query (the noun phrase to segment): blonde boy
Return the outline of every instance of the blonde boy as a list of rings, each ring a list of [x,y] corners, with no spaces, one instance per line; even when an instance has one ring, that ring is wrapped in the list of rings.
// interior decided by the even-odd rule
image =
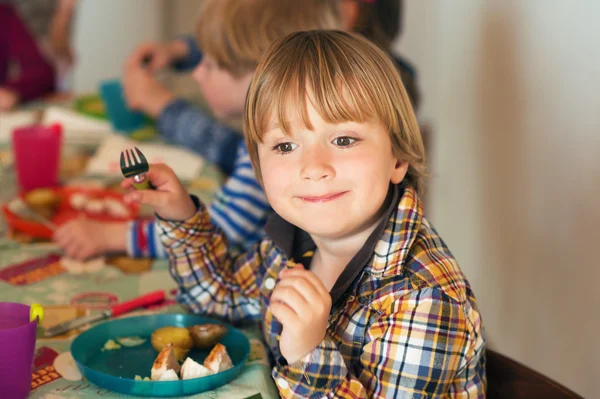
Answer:
[[[416,120],[395,66],[381,50],[363,38],[338,31],[296,32],[276,42],[266,53],[257,68],[247,98],[244,131],[252,162],[275,213],[266,226],[267,237],[244,255],[233,259],[228,253],[221,233],[211,225],[205,206],[197,200],[192,201],[168,167],[154,164],[148,174],[157,191],[131,192],[129,199],[153,205],[161,220],[162,239],[171,257],[170,270],[190,308],[229,320],[260,319],[275,361],[273,375],[282,397],[339,398],[481,398],[485,396],[485,341],[479,312],[472,291],[452,255],[423,214],[420,197],[424,170],[423,148]]]

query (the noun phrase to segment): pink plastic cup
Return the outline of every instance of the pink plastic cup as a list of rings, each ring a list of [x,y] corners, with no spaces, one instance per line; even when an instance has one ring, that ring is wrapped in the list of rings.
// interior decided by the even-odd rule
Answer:
[[[62,126],[57,124],[49,126],[35,125],[27,126],[15,129],[12,133],[12,142],[18,183],[20,187],[21,191],[28,191],[36,188],[49,187],[54,187],[58,185],[58,176],[60,153],[62,141]]]
[[[31,323],[30,318],[30,307],[19,303],[0,302],[0,358],[0,388],[1,398],[22,399],[27,397],[31,388],[33,361],[35,350],[37,326],[37,318]]]

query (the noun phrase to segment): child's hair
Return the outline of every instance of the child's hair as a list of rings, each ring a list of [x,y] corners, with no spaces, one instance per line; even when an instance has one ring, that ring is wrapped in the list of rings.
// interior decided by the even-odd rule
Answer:
[[[422,191],[425,172],[424,148],[417,121],[396,67],[388,56],[377,46],[360,35],[338,31],[296,32],[278,40],[268,49],[258,66],[248,91],[244,121],[244,133],[251,160],[259,181],[262,179],[257,147],[268,127],[275,120],[288,135],[290,131],[289,122],[299,118],[307,128],[312,129],[306,107],[308,100],[323,119],[330,123],[340,123],[348,121],[363,122],[371,121],[380,122],[389,131],[394,155],[398,160],[409,163],[409,168],[405,180],[417,191]],[[296,109],[291,109],[290,104],[297,105]]]
[[[201,50],[215,59],[220,68],[227,70],[235,76],[240,76],[255,69],[261,56],[273,41],[292,32],[316,29],[339,29],[341,25],[338,7],[338,0],[204,0],[197,25],[197,41]]]
[[[358,17],[353,30],[363,35],[383,48],[389,50],[392,42],[401,31],[403,3],[403,0],[359,0],[359,8]]]

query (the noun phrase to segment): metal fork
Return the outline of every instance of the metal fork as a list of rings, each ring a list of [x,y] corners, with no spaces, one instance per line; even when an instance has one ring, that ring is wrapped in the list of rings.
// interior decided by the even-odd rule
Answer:
[[[152,188],[151,187],[146,175],[149,169],[149,165],[143,153],[135,146],[135,154],[133,149],[128,149],[120,153],[120,167],[123,175],[127,178],[133,177],[133,186],[139,190]],[[137,153],[138,158],[135,157]]]

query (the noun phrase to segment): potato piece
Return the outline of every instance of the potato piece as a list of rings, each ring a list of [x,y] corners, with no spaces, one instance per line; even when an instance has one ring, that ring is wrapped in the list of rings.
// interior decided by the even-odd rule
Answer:
[[[52,218],[60,202],[60,196],[51,189],[45,188],[38,189],[35,189],[27,193],[23,198],[31,210],[43,217],[48,219]]]
[[[29,191],[24,198],[30,207],[42,207],[55,206],[60,202],[60,198],[52,189],[46,188],[40,188]]]
[[[219,341],[227,332],[227,327],[223,325],[217,324],[212,324],[208,323],[210,324],[195,325],[187,328],[190,331],[194,346],[194,347],[202,349],[209,349],[215,346]]]
[[[173,344],[174,350],[174,354],[178,361],[182,361],[193,346],[193,342],[190,333],[186,328],[180,327],[173,327],[169,326],[155,330],[151,337],[151,342],[154,349],[160,352],[164,347],[170,344]]]

